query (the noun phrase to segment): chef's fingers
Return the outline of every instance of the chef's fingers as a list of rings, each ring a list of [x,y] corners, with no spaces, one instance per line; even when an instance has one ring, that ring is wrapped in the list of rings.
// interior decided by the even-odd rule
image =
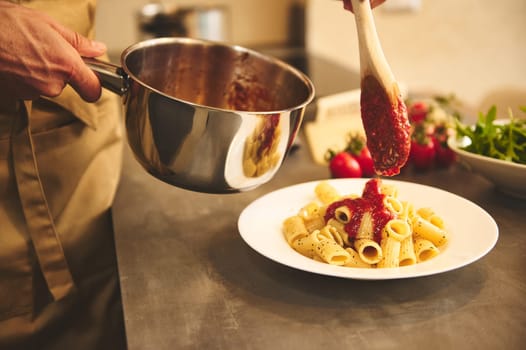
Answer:
[[[371,0],[371,7],[374,8],[385,2],[387,0]]]
[[[90,40],[76,32],[67,30],[65,33],[69,38],[65,36],[66,40],[76,49],[79,54],[76,58],[70,78],[68,82],[79,94],[86,102],[94,102],[99,99],[101,92],[101,88],[100,81],[96,74],[86,65],[80,56],[93,57],[100,56],[106,52],[106,46],[102,43]]]
[[[96,74],[83,62],[82,57],[97,57],[103,55],[106,51],[106,47],[103,43],[91,40],[74,31],[55,23],[53,25],[55,29],[75,50],[79,54],[71,56],[71,70],[68,82],[86,102],[94,102],[99,99],[101,92],[101,88],[100,81]]]
[[[353,8],[351,2],[351,0],[343,0],[344,9],[348,10],[352,12],[353,12]],[[387,0],[370,0],[371,8],[374,8],[380,5],[386,1]]]
[[[97,101],[100,97],[101,93],[101,86],[100,81],[96,74],[87,66],[79,56],[72,68],[71,74],[68,82],[83,99],[88,102],[93,102]]]
[[[88,39],[77,32],[71,30],[57,23],[51,23],[54,28],[81,56],[90,57],[97,57],[103,55],[107,49],[104,43]]]

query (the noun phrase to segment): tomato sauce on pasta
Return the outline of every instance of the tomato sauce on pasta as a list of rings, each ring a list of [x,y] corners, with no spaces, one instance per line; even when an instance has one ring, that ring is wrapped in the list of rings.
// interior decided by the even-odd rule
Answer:
[[[284,219],[283,224],[283,234],[288,244],[297,252],[306,257],[333,265],[358,268],[385,268],[407,266],[426,261],[438,255],[447,242],[449,234],[443,219],[428,207],[415,208],[413,204],[398,197],[398,190],[394,185],[382,183],[381,179],[375,178],[367,181],[361,195],[353,194],[342,195],[328,181],[322,181],[315,186],[314,191],[316,198],[299,209],[297,213]]]
[[[366,183],[361,197],[355,198],[347,198],[334,202],[328,206],[324,218],[326,222],[330,219],[335,217],[335,212],[337,208],[345,206],[350,210],[351,216],[350,220],[344,227],[350,239],[354,239],[358,233],[364,214],[368,212],[372,213],[374,239],[377,243],[381,243],[381,234],[382,230],[385,226],[395,216],[385,206],[383,202],[385,195],[381,193],[380,187],[381,183],[379,179],[371,179]]]

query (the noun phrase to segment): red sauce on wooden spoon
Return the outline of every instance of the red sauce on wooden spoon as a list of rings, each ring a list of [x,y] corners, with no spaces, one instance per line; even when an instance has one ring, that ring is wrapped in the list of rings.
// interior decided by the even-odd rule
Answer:
[[[410,147],[410,126],[407,115],[407,110],[405,104],[400,96],[394,96],[390,98],[374,76],[368,75],[363,78],[361,84],[361,111],[362,121],[367,137],[367,145],[371,153],[374,163],[375,171],[380,174],[388,176],[396,175],[400,172],[400,168],[405,164],[409,155]]]
[[[406,107],[403,101],[397,84],[383,53],[376,30],[369,0],[344,0],[344,8],[350,10],[354,11],[359,44],[361,83],[361,116],[367,139],[367,145],[373,159],[375,171],[380,175],[391,176],[398,174],[408,159],[410,148],[410,125],[408,120]]]

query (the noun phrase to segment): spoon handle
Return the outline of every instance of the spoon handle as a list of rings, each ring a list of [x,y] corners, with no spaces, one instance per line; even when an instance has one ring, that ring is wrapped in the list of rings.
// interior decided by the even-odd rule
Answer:
[[[394,76],[386,59],[377,33],[369,0],[351,0],[354,12],[359,44],[360,64],[360,71],[362,79],[368,75],[372,75],[389,91],[394,83],[396,83]]]

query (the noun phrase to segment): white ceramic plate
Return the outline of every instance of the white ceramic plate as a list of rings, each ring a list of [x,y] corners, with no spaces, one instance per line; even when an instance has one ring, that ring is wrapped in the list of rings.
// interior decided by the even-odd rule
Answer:
[[[475,204],[461,197],[443,190],[423,185],[393,180],[381,180],[385,183],[397,185],[399,198],[412,202],[416,208],[431,207],[438,214],[442,216],[450,233],[450,240],[437,257],[419,264],[395,268],[371,269],[334,266],[316,261],[303,256],[292,249],[284,239],[281,228],[284,219],[297,213],[299,209],[309,202],[315,199],[314,188],[319,181],[304,183],[285,188],[269,193],[254,201],[243,210],[238,221],[238,226],[241,236],[249,246],[269,259],[293,268],[319,274],[346,278],[370,280],[399,279],[431,275],[446,272],[472,263],[487,254],[496,244],[498,237],[498,228],[494,219],[484,210]],[[336,179],[328,181],[342,194],[361,194],[367,179]]]

